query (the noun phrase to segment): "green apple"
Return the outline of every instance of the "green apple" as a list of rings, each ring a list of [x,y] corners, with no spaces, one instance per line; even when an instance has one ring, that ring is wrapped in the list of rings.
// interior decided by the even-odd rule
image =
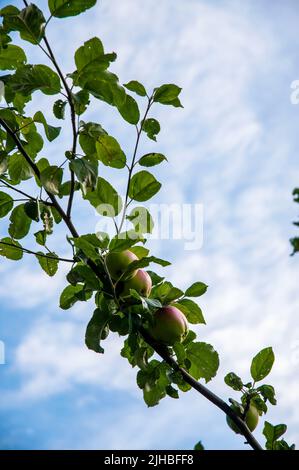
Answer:
[[[127,270],[131,262],[138,260],[137,256],[129,250],[125,250],[120,252],[110,252],[106,257],[106,264],[110,275],[113,280],[117,280],[122,277],[122,280],[129,279],[133,277],[137,274],[137,269],[131,272],[127,276],[123,276],[125,271]]]
[[[257,408],[251,403],[245,417],[245,422],[251,432],[254,431],[258,424],[259,418],[259,414]],[[237,434],[241,434],[237,425],[233,422],[231,418],[227,416],[226,418],[228,426]]]
[[[258,424],[259,420],[259,414],[257,408],[251,403],[249,407],[248,411],[246,414],[245,421],[248,427],[251,432],[254,431]]]
[[[149,331],[152,337],[157,341],[168,345],[172,345],[178,342],[182,342],[186,336],[188,332],[188,323],[186,318],[184,314],[177,308],[173,306],[166,306],[161,308],[154,313],[153,325],[150,327]]]
[[[139,269],[134,277],[124,282],[123,290],[122,290],[120,295],[124,298],[125,297],[130,296],[130,289],[133,289],[137,291],[141,296],[145,297],[149,297],[151,291],[152,285],[151,277],[149,275],[146,271]]]

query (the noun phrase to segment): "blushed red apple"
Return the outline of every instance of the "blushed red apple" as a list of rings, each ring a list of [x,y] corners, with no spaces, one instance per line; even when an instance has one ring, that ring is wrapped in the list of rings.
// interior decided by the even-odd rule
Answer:
[[[188,332],[188,323],[186,318],[184,314],[177,308],[173,306],[166,306],[159,309],[154,313],[153,324],[150,328],[149,331],[152,337],[157,341],[168,345],[172,345],[178,342],[182,342],[186,336]]]
[[[146,271],[139,269],[136,274],[135,276],[124,282],[123,290],[122,290],[120,295],[124,298],[125,297],[130,296],[130,289],[133,289],[137,291],[141,296],[145,297],[149,297],[151,291],[152,285],[152,281],[149,275]]]

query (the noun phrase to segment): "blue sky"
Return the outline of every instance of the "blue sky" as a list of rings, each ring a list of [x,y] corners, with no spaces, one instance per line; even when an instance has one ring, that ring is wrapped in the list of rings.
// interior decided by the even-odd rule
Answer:
[[[276,354],[276,362],[269,380],[277,388],[278,406],[271,409],[267,419],[272,423],[287,422],[289,440],[299,443],[298,381],[299,343],[298,311],[299,305],[298,281],[299,259],[291,256],[288,239],[296,233],[291,224],[298,212],[290,193],[298,183],[299,107],[290,103],[291,82],[299,78],[298,51],[299,47],[298,26],[299,13],[296,1],[272,2],[270,10],[268,1],[194,1],[174,2],[170,0],[140,2],[136,0],[102,0],[95,8],[79,17],[50,23],[49,38],[66,72],[73,71],[73,52],[86,40],[96,35],[102,39],[106,50],[118,52],[118,60],[112,67],[124,84],[131,79],[138,79],[149,88],[165,83],[176,83],[181,86],[184,109],[155,108],[153,114],[163,126],[157,144],[144,142],[143,152],[156,150],[166,154],[170,163],[161,167],[159,178],[164,187],[154,201],[166,203],[202,203],[204,208],[204,244],[199,251],[184,251],[184,240],[151,240],[150,245],[154,253],[172,261],[173,265],[166,269],[167,276],[180,287],[186,287],[196,280],[202,280],[210,286],[201,303],[208,325],[197,329],[199,338],[214,345],[220,354],[221,364],[218,377],[208,385],[225,398],[230,396],[223,383],[223,376],[232,369],[246,378],[252,356],[262,348],[271,344]],[[58,310],[58,296],[65,284],[66,267],[62,267],[54,279],[47,278],[31,257],[25,257],[18,265],[3,259],[0,263],[0,339],[6,344],[6,365],[0,365],[0,449],[74,449],[191,448],[200,438],[208,449],[231,449],[244,448],[241,438],[227,431],[224,416],[193,391],[176,400],[166,399],[156,408],[147,409],[135,384],[135,373],[119,355],[120,341],[114,337],[107,342],[105,355],[100,357],[84,348],[84,330],[92,309],[92,304],[82,304],[67,312]],[[132,152],[133,132],[129,125],[121,123],[115,111],[100,103],[94,103],[87,119],[99,121],[111,134],[116,136],[127,153]],[[78,203],[74,218],[81,231],[93,231],[98,220],[92,210]],[[68,148],[70,135],[67,127],[51,148],[42,152],[52,161],[60,158],[61,148]],[[38,95],[28,110],[42,109],[54,123],[44,95]],[[50,245],[62,255],[67,254],[64,241],[65,233],[62,228]],[[124,182],[117,170],[102,170],[122,193]],[[33,62],[44,60],[36,49],[29,46],[27,52]],[[5,234],[7,221],[1,220],[0,235]],[[41,8],[48,2],[37,1]],[[261,424],[256,436],[261,437]]]

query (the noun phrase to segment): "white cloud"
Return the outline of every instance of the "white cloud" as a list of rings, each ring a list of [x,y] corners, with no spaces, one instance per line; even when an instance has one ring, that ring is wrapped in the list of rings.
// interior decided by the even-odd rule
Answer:
[[[106,342],[106,354],[98,355],[88,350],[84,344],[85,323],[77,322],[44,319],[37,323],[16,351],[15,367],[24,379],[24,384],[18,395],[21,399],[32,399],[45,398],[50,395],[62,392],[78,384],[91,384],[99,388],[107,389],[111,388],[122,389],[131,391],[133,385],[130,380],[132,376],[130,367],[125,367],[124,359],[120,357],[121,341],[115,337],[111,340]],[[113,374],[112,370],[117,370],[118,374]],[[83,318],[86,322],[87,314]]]

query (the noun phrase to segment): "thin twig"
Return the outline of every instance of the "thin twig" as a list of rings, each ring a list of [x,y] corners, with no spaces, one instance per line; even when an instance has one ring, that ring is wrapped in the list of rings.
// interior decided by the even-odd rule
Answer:
[[[12,243],[8,243],[6,242],[0,241],[0,245],[10,246],[11,247],[15,249],[17,249],[24,252],[24,253],[34,255],[38,257],[43,257],[63,262],[74,263],[75,260],[73,259],[62,258],[57,256],[51,255],[52,252],[49,253],[51,254],[45,254],[39,253],[17,245],[13,245]]]
[[[120,224],[117,232],[118,234],[121,230],[125,221],[126,213],[129,203],[128,201],[129,197],[129,192],[131,179],[133,170],[135,166],[135,163],[139,144],[141,135],[143,129],[144,121],[145,121],[149,111],[152,104],[152,98],[151,96],[148,100],[148,104],[144,115],[139,128],[136,126],[137,132],[137,136],[132,159],[131,166],[127,168],[129,168],[128,181],[126,191],[124,207],[122,216]]]
[[[4,179],[0,178],[0,180],[7,188],[12,190],[24,196],[28,199],[34,201],[35,201],[38,199],[28,194],[23,191],[16,188],[5,181]],[[52,206],[54,205],[50,202],[49,202],[39,199],[42,203],[48,206]]]
[[[78,134],[76,124],[76,116],[75,109],[73,101],[72,93],[68,85],[64,75],[61,70],[57,62],[53,52],[49,43],[46,36],[44,36],[44,42],[48,51],[51,60],[62,82],[67,95],[68,102],[70,107],[71,117],[72,130],[73,134],[72,153],[73,159],[76,154],[77,142]],[[71,176],[71,184],[69,197],[67,209],[67,216],[71,218],[71,214],[75,188],[75,175],[73,170],[70,170]]]
[[[23,146],[17,135],[15,135],[5,121],[0,117],[0,124],[12,138],[21,154],[29,165],[33,171],[36,177],[40,180],[40,170],[30,157]],[[71,220],[67,215],[57,200],[55,196],[46,190],[45,191],[52,203],[52,204],[56,209],[66,224],[70,231],[73,237],[77,238],[79,235]]]

